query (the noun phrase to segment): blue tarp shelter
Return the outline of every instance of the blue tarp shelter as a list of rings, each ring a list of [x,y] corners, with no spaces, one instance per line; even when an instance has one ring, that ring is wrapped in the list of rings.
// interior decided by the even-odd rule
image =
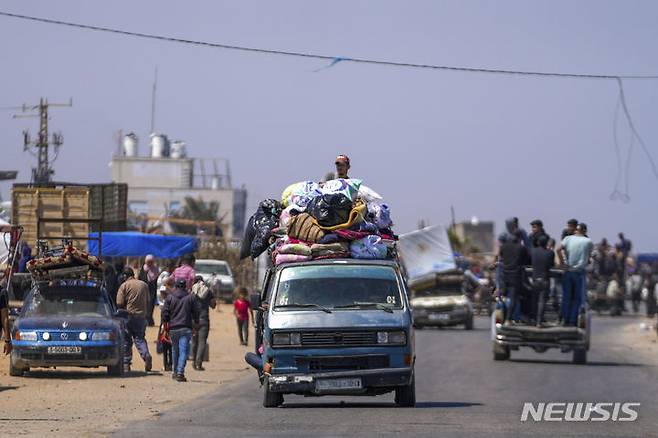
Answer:
[[[102,256],[144,256],[151,254],[159,258],[176,258],[196,251],[197,247],[197,241],[195,237],[189,236],[169,236],[136,232],[102,232]],[[98,241],[94,240],[89,240],[88,245],[89,253],[93,255],[98,255]],[[97,238],[99,234],[95,232],[89,234],[89,238]]]

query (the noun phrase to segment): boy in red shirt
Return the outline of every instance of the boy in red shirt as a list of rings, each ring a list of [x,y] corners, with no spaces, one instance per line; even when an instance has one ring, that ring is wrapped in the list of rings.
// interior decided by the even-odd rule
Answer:
[[[234,303],[234,314],[236,317],[240,341],[241,345],[248,345],[248,337],[250,316],[253,322],[253,312],[247,299],[248,293],[247,289],[244,287],[240,287],[235,289],[237,297]]]

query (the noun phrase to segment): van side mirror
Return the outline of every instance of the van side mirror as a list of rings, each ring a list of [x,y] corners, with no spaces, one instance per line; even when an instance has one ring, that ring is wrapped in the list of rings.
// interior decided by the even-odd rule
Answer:
[[[261,297],[259,293],[255,293],[250,295],[250,304],[252,309],[259,309],[261,306],[262,302]]]

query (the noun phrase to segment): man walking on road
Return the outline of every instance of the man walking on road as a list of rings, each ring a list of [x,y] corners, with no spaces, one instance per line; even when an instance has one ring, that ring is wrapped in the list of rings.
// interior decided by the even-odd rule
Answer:
[[[4,340],[3,347],[3,351],[5,355],[11,354],[10,353],[12,349],[11,337],[9,327],[9,310],[7,289],[5,288],[3,284],[0,284],[0,327]]]
[[[149,301],[149,290],[148,285],[144,282],[135,278],[133,269],[127,265],[123,272],[126,280],[119,288],[117,295],[117,308],[127,309],[129,316],[127,326],[127,332],[125,341],[124,362],[124,372],[129,372],[132,359],[132,349],[133,341],[139,353],[145,364],[145,371],[148,372],[152,370],[152,357],[148,349],[148,345],[145,339],[145,334],[147,323],[146,319]]]
[[[149,289],[149,301],[147,313],[147,322],[149,326],[154,326],[153,312],[157,299],[157,283],[160,271],[156,263],[155,256],[150,254],[145,257],[145,262],[140,271],[138,277],[139,279],[147,284]]]
[[[172,359],[174,370],[172,378],[179,382],[186,382],[187,380],[184,375],[185,367],[189,352],[188,350],[192,335],[193,324],[198,324],[199,320],[199,311],[197,299],[194,295],[188,293],[186,290],[187,283],[185,279],[177,279],[174,291],[166,299],[162,309],[162,320],[171,337],[172,345]]]
[[[194,284],[192,288],[192,295],[196,297],[199,310],[199,324],[195,334],[192,339],[192,354],[194,358],[194,362],[193,369],[200,371],[205,371],[202,365],[207,346],[207,341],[209,333],[209,308],[215,309],[216,305],[216,301],[212,293],[201,276],[197,276]]]
[[[558,250],[558,255],[561,265],[566,264],[566,269],[563,279],[562,316],[564,325],[576,325],[580,309],[584,302],[586,294],[586,268],[589,263],[591,254],[593,249],[593,242],[586,236],[587,232],[587,226],[583,223],[579,223],[575,231],[575,234],[564,238]]]

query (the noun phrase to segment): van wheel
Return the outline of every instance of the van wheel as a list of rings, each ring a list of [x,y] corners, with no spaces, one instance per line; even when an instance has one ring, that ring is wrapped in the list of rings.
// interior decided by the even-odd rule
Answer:
[[[587,362],[587,350],[584,348],[581,348],[573,350],[573,358],[572,362],[575,364],[586,364]]]
[[[467,318],[464,325],[465,330],[473,330],[474,324],[474,319],[473,314],[470,314]]]
[[[510,355],[511,355],[509,347],[504,345],[500,345],[494,341],[493,346],[493,358],[495,361],[499,361],[506,360],[510,359]]]
[[[124,372],[123,361],[120,359],[116,365],[107,366],[107,374],[113,377],[122,377],[124,376]]]
[[[279,393],[270,391],[269,386],[267,379],[266,378],[263,385],[264,389],[263,406],[266,408],[272,408],[280,406],[284,401],[283,393]]]
[[[14,360],[10,358],[9,365],[9,375],[12,376],[17,377],[21,377],[23,376],[25,372],[29,371],[29,367],[22,368],[16,367],[14,364]]]
[[[415,383],[415,379],[412,374],[411,383],[410,381],[409,385],[396,388],[395,393],[395,401],[399,406],[404,407],[414,407],[416,403]]]

